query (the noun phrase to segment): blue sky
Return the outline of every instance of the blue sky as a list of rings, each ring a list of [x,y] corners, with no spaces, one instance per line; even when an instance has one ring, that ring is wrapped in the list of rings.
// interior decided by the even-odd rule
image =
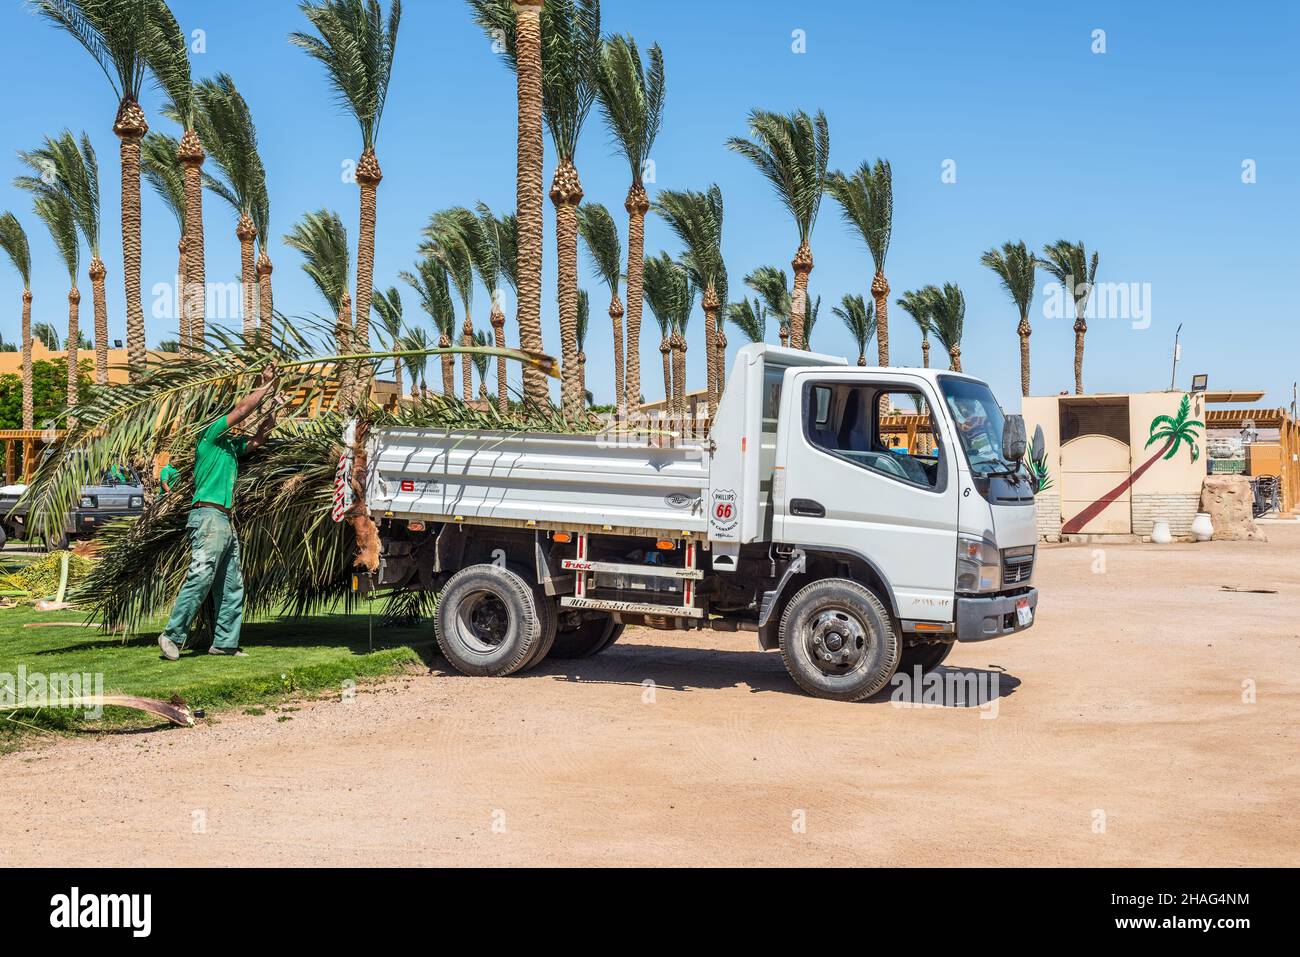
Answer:
[[[851,170],[866,158],[888,157],[894,170],[895,225],[886,272],[895,294],[929,283],[958,282],[967,296],[964,368],[989,380],[1010,409],[1019,405],[1017,315],[979,253],[1007,240],[1081,239],[1102,254],[1098,279],[1149,288],[1149,321],[1099,317],[1089,324],[1084,382],[1091,392],[1167,388],[1174,329],[1184,323],[1180,385],[1204,370],[1215,388],[1264,388],[1270,405],[1289,404],[1300,347],[1300,323],[1286,290],[1297,260],[1297,32],[1300,16],[1290,2],[1233,7],[1207,3],[815,3],[604,0],[605,27],[664,47],[669,88],[664,129],[654,152],[658,188],[701,188],[717,181],[727,201],[725,253],[736,298],[745,273],[763,263],[787,267],[797,245],[793,225],[757,172],[722,145],[729,135],[743,135],[750,108],[826,110],[832,135],[832,166]],[[514,81],[458,0],[407,0],[379,153],[385,176],[380,192],[376,282],[387,287],[414,259],[421,231],[434,209],[481,200],[502,211],[514,206]],[[340,173],[360,149],[355,123],[336,109],[319,67],[285,39],[305,23],[292,0],[172,0],[184,28],[204,31],[207,52],[193,57],[197,76],[229,71],[252,107],[270,180],[276,306],[292,316],[324,310],[282,236],[304,212],[326,206],[340,211],[355,243],[359,193]],[[65,128],[89,131],[100,155],[111,336],[124,336],[114,96],[92,60],[69,38],[33,16],[20,0],[0,0],[0,57],[21,89],[0,115],[0,207],[16,211],[33,240],[35,319],[66,325],[66,277],[26,195],[7,185],[21,168],[13,153]],[[824,297],[813,348],[842,355],[855,348],[829,309],[847,292],[865,292],[872,273],[869,256],[827,199],[813,237],[812,294]],[[628,174],[595,110],[584,133],[577,161],[588,199],[605,203],[621,221]],[[1031,322],[1035,395],[1072,387],[1072,322],[1043,313],[1043,277]],[[145,186],[144,288],[170,280],[176,261],[175,223]],[[587,381],[600,402],[611,398],[610,339],[604,293],[583,259],[583,285],[593,293]],[[233,216],[211,195],[206,199],[208,278],[225,282],[239,273]],[[891,313],[891,352],[895,364],[920,365],[919,334],[897,307]],[[0,335],[18,338],[20,282],[5,262],[0,276]],[[557,354],[553,218],[547,202],[545,327],[548,350]],[[657,333],[646,315],[643,379],[648,399],[661,392]],[[702,316],[696,311],[690,355],[691,388],[703,386]],[[665,224],[651,216],[646,251],[677,250]],[[152,127],[175,133],[151,88],[143,101]],[[153,320],[149,343],[176,336],[173,326]],[[489,301],[479,289],[473,315],[486,330]],[[413,293],[405,297],[408,319],[421,321]],[[1105,30],[1105,53],[1093,53],[1095,30]],[[1241,181],[1246,160],[1254,161],[1256,183]],[[792,50],[796,30],[805,31],[806,53]],[[945,160],[955,164],[956,182],[942,182]]]

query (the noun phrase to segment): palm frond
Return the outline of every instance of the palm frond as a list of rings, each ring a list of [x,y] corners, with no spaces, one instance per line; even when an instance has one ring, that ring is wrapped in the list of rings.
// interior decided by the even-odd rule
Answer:
[[[452,300],[447,268],[443,262],[436,257],[429,255],[422,258],[417,264],[414,272],[403,271],[399,278],[410,286],[418,295],[421,307],[430,317],[439,333],[453,340],[456,336],[454,305]]]
[[[543,116],[555,150],[561,162],[573,160],[584,124],[596,99],[598,70],[602,51],[600,5],[599,0],[549,0],[542,9]]]
[[[693,307],[694,288],[686,268],[665,252],[656,257],[647,257],[644,266],[644,299],[656,321],[662,336],[666,337],[675,329],[683,330]]]
[[[998,277],[1022,316],[1027,314],[1034,294],[1038,261],[1023,241],[1016,243],[1008,241],[1000,249],[992,248],[981,255],[981,263],[992,270]]]
[[[454,207],[434,213],[424,231],[425,241],[420,248],[420,254],[437,258],[445,267],[466,311],[470,309],[473,300],[475,265],[472,249],[480,222],[475,215],[463,207]]]
[[[769,265],[756,268],[745,277],[744,281],[762,300],[770,314],[780,320],[788,320],[792,307],[792,297],[789,280],[784,270]]]
[[[56,194],[38,194],[34,200],[34,209],[36,214],[45,224],[50,233],[56,249],[67,270],[71,287],[75,287],[80,263],[80,246],[75,216],[71,203],[64,195]]]
[[[1071,290],[1078,312],[1082,313],[1091,294],[1098,266],[1099,256],[1094,251],[1090,261],[1084,243],[1062,239],[1044,247],[1043,256],[1036,262],[1059,282]]]
[[[613,295],[617,295],[622,277],[622,246],[618,227],[608,209],[600,203],[585,203],[578,208],[578,229],[595,267],[595,275],[603,280]]]
[[[896,304],[904,310],[913,320],[921,333],[923,342],[928,340],[933,330],[933,320],[931,306],[931,299],[932,291],[937,293],[937,288],[932,286],[917,290],[904,292],[901,297],[896,300]]]
[[[189,54],[189,39],[164,1],[155,0],[150,4],[148,28],[142,48],[142,54],[160,89],[169,100],[169,111],[184,130],[194,128],[196,106]]]
[[[512,213],[504,213],[497,217],[485,203],[479,202],[476,207],[479,223],[479,239],[487,248],[483,255],[495,261],[498,267],[498,278],[504,279],[513,290],[517,287],[518,268],[518,254],[517,249],[518,233],[517,216]],[[496,293],[496,281],[488,287],[490,293]]]
[[[0,218],[0,245],[21,277],[25,288],[30,288],[31,270],[30,248],[26,232],[17,217],[11,212],[6,211]]]
[[[69,203],[76,227],[85,238],[93,256],[99,255],[100,215],[99,178],[96,155],[87,136],[83,133],[80,146],[71,132],[66,130],[56,138],[46,137],[43,144],[34,150],[18,152],[19,158],[33,173],[15,178],[15,185],[36,195],[60,196]]]
[[[944,348],[949,351],[960,348],[964,328],[965,306],[964,296],[958,286],[952,283],[945,283],[941,291],[934,286],[926,287],[924,292],[928,299],[935,337]]]
[[[831,173],[827,180],[827,190],[839,204],[844,222],[858,233],[871,254],[877,272],[883,272],[892,234],[892,169],[889,163],[881,158],[874,163],[864,162],[850,177],[839,170]]]
[[[725,301],[726,273],[721,251],[724,210],[720,188],[715,183],[707,192],[667,190],[660,191],[652,207],[664,219],[686,248],[683,259],[695,282],[702,290],[712,285],[720,301]]]
[[[814,118],[801,110],[788,115],[762,110],[753,110],[748,118],[752,140],[734,136],[727,141],[728,148],[750,160],[773,187],[782,203],[795,220],[801,243],[808,243],[826,188],[830,141],[826,116],[820,110]]]
[[[876,331],[876,323],[874,313],[874,303],[860,294],[845,294],[841,301],[841,305],[833,307],[832,313],[841,319],[857,346],[860,357],[864,356],[867,348]]]
[[[222,73],[195,86],[196,129],[205,150],[221,174],[220,178],[205,172],[204,181],[210,190],[228,202],[238,214],[247,214],[252,218],[260,236],[265,237],[269,231],[269,213],[265,170],[259,153],[256,129],[248,105],[229,75]]]
[[[158,132],[149,132],[142,142],[140,165],[142,176],[148,181],[164,204],[175,218],[180,232],[184,231],[185,214],[184,171],[178,159],[179,143],[175,138]]]
[[[642,185],[644,170],[661,126],[666,92],[666,80],[662,50],[656,43],[648,49],[649,67],[645,66],[635,41],[631,36],[615,35],[604,41],[597,70],[597,90],[604,117],[613,138],[629,165],[634,186]]]
[[[68,33],[95,59],[120,101],[138,102],[142,89],[146,65],[144,53],[145,40],[148,34],[150,9],[157,0],[32,0],[32,6],[39,15]]]
[[[759,298],[745,299],[729,304],[726,313],[726,318],[740,329],[751,343],[761,343],[766,341],[768,310]]]
[[[390,287],[385,291],[375,288],[372,298],[372,308],[379,317],[380,323],[390,342],[395,347],[401,336],[403,325],[403,305],[399,290],[395,287]]]
[[[314,284],[332,312],[337,315],[341,309],[344,297],[349,290],[350,252],[346,230],[337,212],[325,209],[304,215],[291,232],[283,237],[284,243],[302,254],[304,258],[303,269]]]
[[[579,354],[584,351],[590,324],[590,294],[586,289],[578,288],[578,306],[575,331],[575,340]]]

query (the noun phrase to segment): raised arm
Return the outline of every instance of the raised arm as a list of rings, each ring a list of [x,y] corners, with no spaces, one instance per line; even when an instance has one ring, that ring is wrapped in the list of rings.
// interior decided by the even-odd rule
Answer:
[[[227,416],[227,428],[234,428],[254,412],[276,386],[277,371],[273,366],[269,366],[262,371],[260,379],[261,385],[255,390],[242,399]]]

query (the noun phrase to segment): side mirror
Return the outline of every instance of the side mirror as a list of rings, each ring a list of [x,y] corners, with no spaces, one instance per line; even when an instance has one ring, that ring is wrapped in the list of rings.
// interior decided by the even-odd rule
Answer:
[[[1010,415],[1005,419],[1002,443],[1003,458],[1009,463],[1018,463],[1022,461],[1025,455],[1027,444],[1026,430],[1024,420],[1021,415]]]

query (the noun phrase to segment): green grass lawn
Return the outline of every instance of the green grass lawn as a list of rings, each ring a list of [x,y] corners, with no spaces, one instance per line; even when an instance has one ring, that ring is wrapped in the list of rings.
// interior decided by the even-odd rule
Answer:
[[[382,628],[376,601],[372,652],[367,644],[370,624],[364,606],[360,612],[245,623],[241,641],[248,658],[223,658],[186,650],[178,662],[163,661],[156,640],[162,621],[129,641],[90,627],[24,627],[30,624],[85,621],[85,615],[76,611],[40,612],[29,606],[0,609],[0,674],[17,676],[20,665],[30,674],[102,673],[104,694],[129,694],[165,700],[179,694],[191,707],[204,709],[209,716],[223,708],[280,700],[294,693],[339,690],[345,680],[373,678],[421,665],[434,649],[431,623],[415,627]],[[18,711],[0,707],[0,751],[11,749],[38,732],[73,733],[159,724],[157,717],[106,707],[102,720],[86,721],[78,710]]]

